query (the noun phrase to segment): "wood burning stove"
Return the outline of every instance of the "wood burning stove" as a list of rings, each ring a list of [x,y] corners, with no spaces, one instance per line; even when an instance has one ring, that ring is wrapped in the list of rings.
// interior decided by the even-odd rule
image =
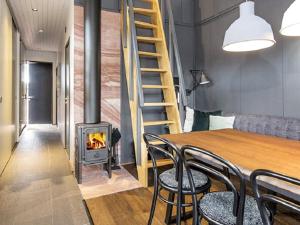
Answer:
[[[100,27],[101,23],[101,1],[91,0],[85,0],[84,9],[85,7],[85,23],[84,27],[85,31],[84,42],[84,123],[76,125],[76,136],[75,169],[75,173],[78,183],[82,183],[82,165],[92,165],[105,164],[110,178],[111,176],[111,139],[112,125],[106,122],[101,122],[101,61],[101,31]]]
[[[75,156],[75,175],[77,179],[78,183],[82,183],[82,166],[87,165],[94,165],[105,164],[109,177],[111,177],[111,159],[112,155],[111,146],[111,141],[112,125],[106,122],[102,122],[98,124],[76,124],[76,140],[75,145],[76,143]]]

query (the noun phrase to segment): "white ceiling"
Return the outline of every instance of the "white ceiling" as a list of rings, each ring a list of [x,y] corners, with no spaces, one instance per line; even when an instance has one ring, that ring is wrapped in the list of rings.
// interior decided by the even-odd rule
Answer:
[[[63,37],[65,30],[66,23],[69,13],[70,7],[73,1],[71,0],[8,0],[11,9],[16,22],[21,34],[21,37],[27,49],[45,51],[58,51],[61,45]],[[44,30],[44,33],[39,33],[40,28]],[[39,10],[35,13],[32,9],[35,8]]]

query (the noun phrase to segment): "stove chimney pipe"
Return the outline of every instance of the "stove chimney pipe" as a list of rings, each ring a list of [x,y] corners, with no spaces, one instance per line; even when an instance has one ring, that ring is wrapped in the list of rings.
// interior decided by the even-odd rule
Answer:
[[[84,69],[85,74],[84,83],[84,123],[89,124],[95,124],[101,122],[101,50],[100,52],[101,44],[101,28],[100,30],[101,22],[101,0],[85,0],[85,29],[84,54],[85,58]]]

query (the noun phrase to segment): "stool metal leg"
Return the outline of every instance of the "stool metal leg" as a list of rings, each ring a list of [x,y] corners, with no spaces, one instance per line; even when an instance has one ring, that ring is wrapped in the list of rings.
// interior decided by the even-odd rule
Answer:
[[[178,174],[178,185],[177,202],[177,212],[176,221],[176,225],[180,225],[181,223],[181,218],[182,202],[182,196],[183,198],[182,187],[183,171],[183,165],[181,164],[179,164],[178,171],[179,171]]]
[[[173,206],[172,204],[168,204],[167,207],[165,219],[165,223],[168,224],[172,223],[171,222],[172,214]],[[170,202],[174,202],[175,197],[175,193],[171,192],[169,192],[168,201]]]
[[[177,212],[176,221],[176,225],[181,225],[181,214],[182,204],[182,200],[181,193],[178,193],[177,200]]]
[[[152,202],[150,214],[148,222],[148,225],[151,225],[152,223],[155,211],[157,199],[158,197],[158,183],[156,177],[154,179],[154,192]]]
[[[186,211],[185,207],[182,207],[182,213],[184,219],[186,215]],[[185,195],[182,195],[182,204],[185,204]]]

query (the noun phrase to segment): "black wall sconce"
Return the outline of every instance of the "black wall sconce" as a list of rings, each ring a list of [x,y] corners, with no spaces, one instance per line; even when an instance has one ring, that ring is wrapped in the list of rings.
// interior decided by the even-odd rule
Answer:
[[[211,82],[206,75],[203,70],[190,70],[191,74],[193,78],[193,85],[191,89],[187,89],[186,91],[186,95],[189,96],[190,96],[192,92],[196,90],[198,87],[203,85],[210,84]],[[201,72],[200,76],[197,75]]]

